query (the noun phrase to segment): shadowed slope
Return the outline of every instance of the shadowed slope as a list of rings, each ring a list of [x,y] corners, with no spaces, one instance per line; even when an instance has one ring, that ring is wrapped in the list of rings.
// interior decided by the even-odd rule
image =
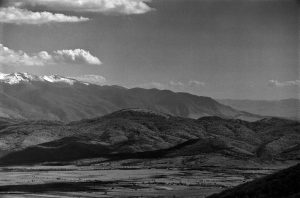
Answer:
[[[259,197],[260,198],[295,198],[300,196],[300,179],[299,181],[300,175],[300,164],[296,165],[296,166],[286,169],[265,177],[257,179],[251,182],[247,183],[241,185],[228,190],[226,190],[218,194],[207,197],[209,198],[255,198]]]

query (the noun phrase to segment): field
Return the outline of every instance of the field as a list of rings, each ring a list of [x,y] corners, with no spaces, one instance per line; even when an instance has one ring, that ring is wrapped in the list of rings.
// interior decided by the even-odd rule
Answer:
[[[33,198],[37,197],[48,198],[62,197],[66,198],[73,197],[205,197],[209,195],[265,175],[274,172],[276,169],[226,169],[226,170],[213,167],[206,167],[199,169],[155,168],[148,168],[126,167],[110,169],[95,165],[91,166],[80,166],[68,165],[66,166],[34,166],[2,167],[0,170],[0,197],[7,198]]]

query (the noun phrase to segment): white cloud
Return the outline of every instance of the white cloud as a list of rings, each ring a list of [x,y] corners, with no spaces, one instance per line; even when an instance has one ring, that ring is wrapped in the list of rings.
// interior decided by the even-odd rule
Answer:
[[[69,16],[62,14],[55,14],[48,12],[34,12],[24,9],[17,8],[13,7],[5,7],[1,8],[0,9],[0,23],[22,24],[35,24],[56,23],[60,23],[67,22],[72,23],[77,22],[81,22],[89,20],[88,18],[73,16]]]
[[[57,62],[74,63],[74,62],[86,64],[85,63],[96,65],[100,65],[101,63],[101,61],[96,57],[90,54],[91,53],[82,49],[76,49],[74,50],[59,50],[54,52],[53,55],[53,59]]]
[[[162,90],[182,90],[185,86],[185,84],[179,81],[170,81],[166,83],[155,82],[151,82],[139,85],[138,87],[149,89],[154,88]]]
[[[4,45],[0,44],[0,65],[17,66],[43,66],[49,64],[85,64],[100,65],[101,61],[96,57],[90,54],[91,53],[82,49],[68,50],[60,50],[49,53],[45,51],[42,51],[38,53],[30,54],[30,55],[22,51],[15,51],[4,46]]]
[[[273,87],[294,87],[292,86],[300,87],[300,80],[289,81],[285,81],[281,82],[277,80],[269,80],[268,84]]]
[[[165,84],[157,82],[149,82],[151,83],[147,83],[136,86],[139,87],[147,89],[151,89],[153,88],[162,90],[167,89],[167,86]]]
[[[84,75],[75,77],[69,77],[83,82],[84,82],[92,84],[101,85],[105,84],[107,81],[105,77],[99,75],[87,74],[88,75]]]
[[[196,88],[203,87],[205,86],[205,82],[201,82],[196,80],[190,80],[188,83],[189,86],[192,87]]]
[[[170,81],[169,84],[169,86],[177,88],[183,88],[185,86],[184,83],[183,83],[179,81],[175,82],[176,81]]]
[[[127,15],[132,14],[140,14],[147,13],[153,9],[146,3],[151,0],[9,0],[9,5],[20,7],[35,6],[40,6],[55,10],[71,11],[80,12],[96,12],[108,14],[123,14]]]
[[[159,89],[162,90],[166,89],[176,91],[184,91],[188,90],[192,88],[197,88],[206,86],[204,82],[193,80],[188,81],[190,82],[184,83],[180,81],[170,81],[166,83],[154,82],[147,83],[137,86],[139,87],[148,89],[153,88]]]

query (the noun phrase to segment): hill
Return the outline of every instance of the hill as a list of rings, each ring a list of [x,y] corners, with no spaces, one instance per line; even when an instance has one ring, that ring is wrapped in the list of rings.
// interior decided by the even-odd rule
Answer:
[[[242,198],[254,198],[258,197],[263,198],[295,198],[300,196],[300,188],[299,190],[300,182],[300,164],[289,168],[267,176],[262,178],[257,179],[248,183],[246,183],[228,190],[226,190],[218,194],[207,197],[209,198],[233,198],[237,197]]]
[[[139,109],[125,109],[101,117],[73,122],[66,124],[54,121],[20,121],[13,123],[5,123],[0,126],[0,150],[7,154],[0,158],[0,163],[5,164],[39,163],[53,161],[69,161],[86,158],[104,157],[109,159],[142,158],[146,156],[156,158],[172,158],[180,156],[194,156],[196,161],[205,156],[224,160],[237,159],[242,161],[249,160],[299,160],[299,153],[300,137],[299,130],[300,124],[295,121],[280,119],[265,119],[254,122],[216,117],[205,117],[198,119],[176,117],[169,114],[155,112],[151,110]]]

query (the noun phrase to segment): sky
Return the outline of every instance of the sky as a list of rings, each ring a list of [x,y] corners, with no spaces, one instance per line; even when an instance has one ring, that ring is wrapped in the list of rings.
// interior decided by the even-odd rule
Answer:
[[[0,11],[0,72],[4,73],[19,72],[26,72],[38,75],[57,74],[99,84],[115,84],[130,88],[135,87],[167,89],[179,92],[184,92],[221,99],[225,98],[238,99],[273,100],[299,97],[300,86],[299,67],[299,4],[297,0],[80,0],[8,0],[0,2],[1,6]]]

